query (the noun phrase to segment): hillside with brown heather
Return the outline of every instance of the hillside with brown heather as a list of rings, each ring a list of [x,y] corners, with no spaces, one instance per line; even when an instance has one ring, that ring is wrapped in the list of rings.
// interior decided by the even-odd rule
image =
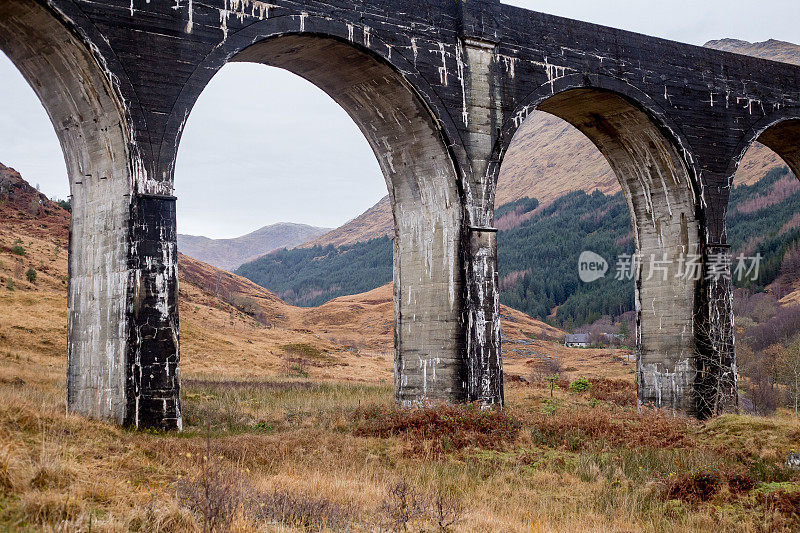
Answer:
[[[715,49],[777,61],[793,64],[800,65],[800,45],[788,42],[771,39],[766,41],[753,43],[741,40],[728,38],[728,39],[715,40],[707,42],[704,46]]]
[[[298,308],[285,303],[274,294],[248,280],[181,254],[179,259],[182,366],[184,376],[196,378],[220,375],[250,379],[280,376],[299,364],[310,378],[370,382],[391,381],[393,374],[393,292],[390,284],[364,294],[337,298],[317,308]],[[49,364],[63,367],[65,348],[68,213],[33,189],[12,169],[0,167],[0,257],[0,349],[16,355],[42,349],[50,355]],[[570,351],[559,344],[565,333],[510,308],[502,307],[503,338],[509,375],[526,376],[537,363],[558,356],[568,365],[591,375],[611,374],[625,376],[622,366],[613,364],[606,351]],[[26,278],[28,268],[37,272],[34,283]]]
[[[302,247],[308,247],[317,245],[324,246],[330,245],[339,246],[367,241],[394,234],[394,226],[389,195],[387,195],[374,206],[362,214],[342,226],[303,245]]]
[[[550,114],[536,111],[532,114],[519,129],[504,160],[498,184],[495,203],[498,207],[525,197],[536,198],[543,207],[567,193],[580,190],[591,192],[597,190],[610,196],[620,191],[619,181],[605,159],[587,137],[568,123]],[[342,245],[365,241],[393,233],[392,217],[388,196],[365,213],[344,226],[318,238],[306,245]],[[756,43],[730,39],[707,42],[707,47],[800,65],[800,45],[774,40]],[[753,185],[771,170],[784,164],[778,155],[757,142],[742,159],[735,183]]]

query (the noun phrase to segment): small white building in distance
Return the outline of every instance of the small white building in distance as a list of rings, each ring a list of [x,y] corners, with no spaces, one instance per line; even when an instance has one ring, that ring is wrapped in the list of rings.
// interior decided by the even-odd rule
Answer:
[[[590,334],[566,334],[565,346],[573,348],[588,348],[590,345]]]

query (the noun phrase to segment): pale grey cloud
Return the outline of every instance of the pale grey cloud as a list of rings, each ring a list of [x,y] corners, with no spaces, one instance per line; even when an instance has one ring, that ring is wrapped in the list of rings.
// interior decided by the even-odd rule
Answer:
[[[290,221],[327,226],[338,225],[362,212],[387,193],[376,160],[363,136],[344,111],[320,90],[292,74],[258,65],[228,65],[214,78],[189,117],[176,168],[176,191],[179,198],[179,231],[218,237],[238,236],[268,223]],[[649,2],[629,0],[610,1],[510,0],[509,4],[695,44],[727,36],[752,41],[774,38],[800,43],[800,3],[796,0],[767,0],[757,3],[732,0]],[[40,184],[44,193],[65,198],[69,193],[61,148],[40,102],[7,58],[0,53],[0,162],[19,169],[30,182]]]

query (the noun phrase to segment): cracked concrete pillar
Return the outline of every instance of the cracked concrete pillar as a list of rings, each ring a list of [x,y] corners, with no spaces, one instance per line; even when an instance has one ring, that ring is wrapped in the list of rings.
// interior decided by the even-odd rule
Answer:
[[[497,232],[492,226],[494,222],[494,195],[500,164],[493,157],[493,152],[502,118],[499,96],[495,93],[501,85],[497,76],[496,55],[499,2],[468,2],[461,3],[462,37],[461,41],[464,76],[465,103],[463,113],[466,129],[465,147],[469,164],[464,177],[466,240],[465,250],[466,284],[466,310],[468,373],[468,400],[478,402],[485,406],[502,405],[504,401],[497,262]]]

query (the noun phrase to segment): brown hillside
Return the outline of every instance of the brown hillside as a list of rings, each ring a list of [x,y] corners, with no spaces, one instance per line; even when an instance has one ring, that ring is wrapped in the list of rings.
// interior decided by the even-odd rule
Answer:
[[[618,181],[609,165],[593,144],[579,131],[561,119],[543,112],[534,112],[518,131],[504,160],[496,195],[496,205],[500,206],[524,197],[537,198],[544,206],[567,193],[579,190],[590,192],[598,190],[606,194],[616,194],[620,189]],[[365,213],[342,227],[314,240],[313,244],[325,245],[329,244],[340,245],[361,242],[392,233],[393,227],[388,196]],[[757,43],[726,39],[707,43],[708,47],[775,60],[800,64],[800,46],[775,40]],[[785,163],[773,152],[758,143],[745,155],[736,178],[736,184],[754,184],[770,170]]]
[[[301,246],[308,247],[316,245],[326,246],[330,244],[337,246],[361,242],[394,234],[393,218],[389,196],[387,195],[374,206],[361,215],[340,227]]]
[[[393,375],[393,309],[391,284],[361,295],[338,298],[318,308],[298,308],[287,304],[273,294],[243,278],[183,255],[179,258],[182,371],[189,378],[260,378],[302,374],[314,379],[341,381],[391,382]],[[66,349],[66,300],[68,213],[33,189],[14,171],[2,166],[0,204],[0,353],[13,358],[29,356],[43,365],[63,373]],[[508,376],[525,376],[541,361],[558,356],[573,373],[627,377],[629,371],[606,351],[568,350],[558,344],[564,332],[503,306],[503,341]],[[31,267],[37,271],[36,281],[29,282],[24,273]],[[26,375],[23,379],[36,379],[35,375]]]
[[[746,41],[734,39],[723,39],[711,41],[705,44],[706,47],[740,54],[753,56],[776,61],[800,65],[800,45],[783,41],[771,39],[766,41],[751,43]]]
[[[19,228],[24,228],[27,233],[40,237],[63,240],[68,239],[69,227],[69,214],[41,193],[32,187],[13,169],[0,164],[0,226],[6,226],[13,225]]]

